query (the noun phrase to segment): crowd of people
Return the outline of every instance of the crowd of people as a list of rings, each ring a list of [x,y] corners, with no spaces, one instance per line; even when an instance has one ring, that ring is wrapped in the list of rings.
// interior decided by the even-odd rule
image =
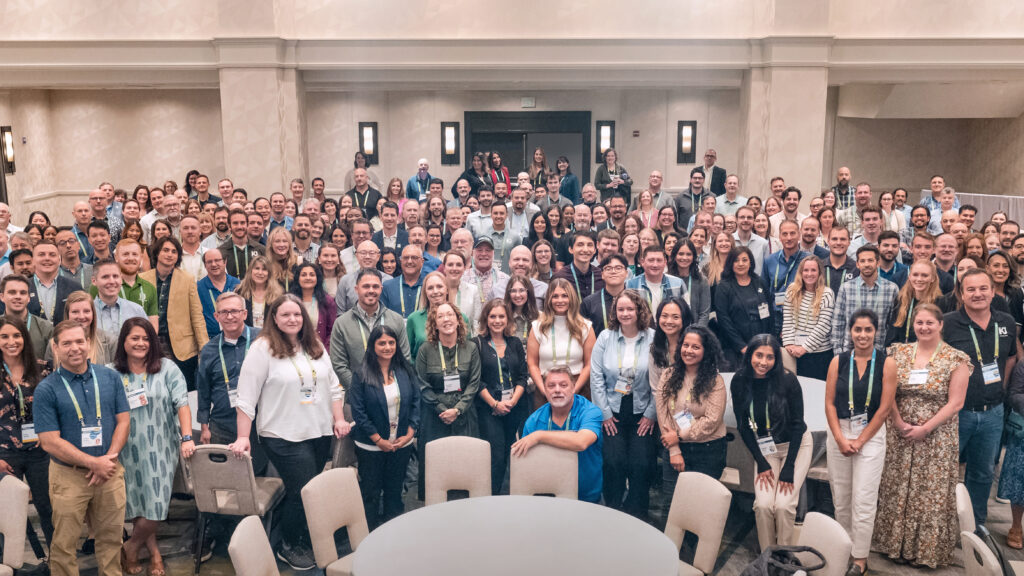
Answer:
[[[427,442],[454,435],[479,437],[490,443],[492,493],[503,494],[510,460],[543,443],[579,453],[579,497],[649,520],[651,487],[660,484],[667,505],[682,470],[721,477],[727,464],[726,410],[730,396],[739,438],[755,462],[754,510],[760,547],[792,543],[798,498],[812,460],[812,437],[804,413],[823,413],[827,422],[827,462],[836,517],[854,541],[850,574],[864,574],[871,549],[916,566],[946,566],[958,539],[954,489],[962,462],[977,524],[984,525],[1000,449],[1006,447],[998,491],[1013,507],[1008,546],[1021,549],[1024,508],[1024,367],[1016,367],[1024,318],[1024,233],[1005,213],[981,215],[935,175],[919,204],[909,205],[907,189],[876,191],[841,167],[836,185],[810,198],[777,176],[763,194],[741,188],[709,149],[678,194],[663,190],[663,173],[652,171],[641,191],[611,148],[591,181],[583,184],[562,155],[551,165],[538,147],[527,170],[515,175],[496,153],[480,153],[452,184],[432,176],[424,158],[411,178],[380,179],[358,153],[340,198],[327,197],[324,179],[293,180],[287,193],[255,194],[192,170],[183,181],[121,190],[104,182],[66,215],[17,214],[0,204],[0,354],[0,472],[24,478],[31,488],[54,574],[77,574],[76,550],[86,520],[101,574],[141,574],[145,555],[153,576],[164,570],[155,532],[167,515],[177,461],[192,457],[196,444],[218,443],[250,455],[257,475],[272,466],[284,481],[279,558],[298,570],[314,566],[300,490],[331,458],[332,441],[341,446],[342,465],[356,465],[370,528],[402,514],[404,491],[422,488]],[[807,378],[825,381],[825,405],[805,405]],[[200,436],[194,439],[188,392],[197,393]],[[122,541],[123,522],[134,524],[130,539]]]

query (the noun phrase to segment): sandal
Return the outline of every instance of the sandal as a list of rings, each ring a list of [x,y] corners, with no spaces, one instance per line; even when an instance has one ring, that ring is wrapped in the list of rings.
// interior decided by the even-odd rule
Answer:
[[[1006,538],[1007,546],[1016,550],[1024,549],[1024,531],[1020,528],[1015,530],[1011,528],[1008,533]]]
[[[155,561],[151,559],[148,571],[148,576],[166,576],[166,571],[162,559],[158,561]]]
[[[137,560],[133,563],[129,562],[126,548],[122,546],[120,554],[120,562],[123,573],[130,576],[137,576],[143,572],[143,568]]]

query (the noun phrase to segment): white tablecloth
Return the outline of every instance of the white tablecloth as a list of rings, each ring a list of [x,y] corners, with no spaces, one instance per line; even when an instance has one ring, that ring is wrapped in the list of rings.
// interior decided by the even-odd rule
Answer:
[[[825,402],[825,381],[803,377],[797,377],[803,391],[804,405],[804,418],[810,432],[827,432],[828,426],[824,410]],[[736,420],[733,410],[730,385],[734,373],[723,373],[722,376],[726,386],[728,399],[724,419],[728,428],[736,429]]]
[[[424,574],[464,575],[485,574],[489,576],[632,574],[650,576],[679,574],[678,550],[663,533],[630,516],[603,506],[561,498],[519,496],[497,496],[459,500],[426,507],[404,514],[373,531],[357,548],[353,566],[356,576],[386,576]]]

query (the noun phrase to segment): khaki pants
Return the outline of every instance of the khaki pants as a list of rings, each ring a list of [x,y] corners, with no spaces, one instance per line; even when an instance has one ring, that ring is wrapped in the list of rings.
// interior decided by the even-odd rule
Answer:
[[[756,483],[756,466],[755,470],[755,493],[754,508],[759,543],[762,550],[773,545],[792,545],[796,511],[802,486],[805,480],[811,462],[813,443],[810,432],[805,432],[800,442],[799,451],[794,463],[793,491],[785,495],[779,489],[779,474],[788,454],[789,444],[777,444],[777,453],[766,457],[776,480],[768,490]]]
[[[884,424],[863,447],[857,455],[849,456],[842,455],[830,429],[827,441],[827,463],[836,519],[849,534],[853,543],[852,556],[856,558],[868,558],[877,509],[879,487],[886,457],[886,428]],[[842,433],[849,438],[849,419],[839,420]]]
[[[54,534],[51,546],[50,567],[53,576],[77,576],[79,572],[76,554],[84,523],[88,522],[95,540],[97,571],[100,576],[121,576],[119,557],[125,516],[126,498],[123,466],[118,464],[115,474],[109,481],[97,486],[88,486],[87,469],[69,467],[51,461],[49,468],[50,496],[53,513]]]

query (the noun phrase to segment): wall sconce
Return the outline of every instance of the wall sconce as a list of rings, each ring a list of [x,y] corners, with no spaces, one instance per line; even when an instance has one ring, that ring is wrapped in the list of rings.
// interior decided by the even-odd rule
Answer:
[[[679,121],[677,132],[677,164],[692,164],[696,162],[696,121]]]
[[[597,131],[597,149],[596,161],[600,163],[604,161],[604,154],[606,150],[615,146],[615,121],[596,121]]]
[[[367,167],[374,164],[379,164],[378,145],[378,126],[377,122],[358,122],[358,134],[359,150],[365,155]]]
[[[458,165],[460,153],[460,126],[459,122],[441,122],[441,165]]]
[[[14,174],[16,170],[15,161],[14,140],[11,126],[2,126],[0,129],[0,147],[2,147],[2,169],[4,174]]]

